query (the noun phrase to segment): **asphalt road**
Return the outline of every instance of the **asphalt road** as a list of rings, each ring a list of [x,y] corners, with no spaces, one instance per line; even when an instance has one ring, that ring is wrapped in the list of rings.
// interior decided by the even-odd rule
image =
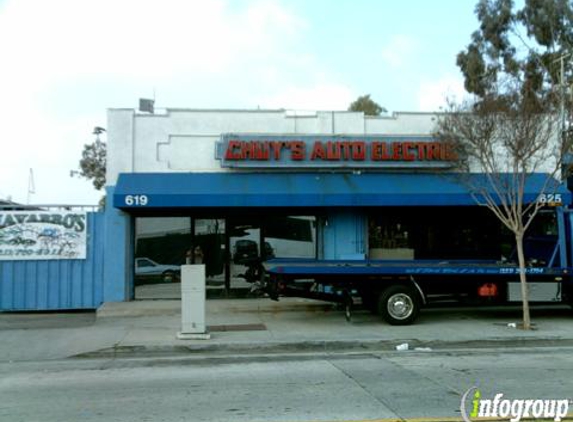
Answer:
[[[479,386],[484,398],[500,393],[509,398],[573,399],[573,349],[552,347],[523,350],[473,350],[437,352],[403,352],[356,354],[259,356],[212,358],[82,360],[78,359],[51,361],[0,363],[0,421],[14,422],[119,421],[293,421],[427,420],[443,420],[454,417],[460,418],[461,397],[471,386]]]

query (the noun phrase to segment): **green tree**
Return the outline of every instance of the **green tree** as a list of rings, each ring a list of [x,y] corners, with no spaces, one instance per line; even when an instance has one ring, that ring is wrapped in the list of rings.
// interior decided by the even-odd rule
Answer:
[[[383,107],[382,107],[370,98],[370,94],[358,97],[358,99],[351,103],[348,110],[358,112],[364,112],[365,115],[378,116],[382,113],[388,111]]]
[[[525,100],[532,100],[526,94],[535,98],[536,103],[555,87],[572,79],[573,71],[570,58],[563,61],[563,79],[561,73],[561,59],[573,51],[573,10],[570,0],[526,0],[521,9],[515,9],[513,0],[479,0],[474,10],[479,20],[479,28],[472,34],[470,44],[457,55],[457,64],[464,77],[466,90],[482,98],[490,94],[499,92],[499,86],[509,82],[513,85],[518,82]],[[558,95],[553,98],[563,99],[564,95]]]
[[[82,157],[79,163],[80,171],[72,170],[70,173],[71,176],[76,176],[91,180],[93,185],[96,190],[102,189],[105,185],[106,180],[105,176],[106,172],[106,143],[101,140],[100,136],[106,129],[99,127],[95,127],[93,134],[97,136],[93,143],[89,144],[85,144],[82,153]]]
[[[540,195],[555,188],[555,176],[560,176],[571,141],[566,125],[566,117],[571,105],[566,90],[573,78],[572,56],[573,34],[573,7],[569,0],[525,0],[521,9],[515,9],[513,0],[478,0],[475,10],[480,26],[472,35],[470,44],[457,55],[457,63],[463,75],[466,90],[475,95],[474,101],[463,104],[452,104],[438,120],[438,131],[443,140],[458,144],[466,171],[484,172],[486,182],[484,186],[469,186],[477,202],[488,207],[515,236],[520,272],[524,329],[530,328],[530,320],[523,245],[525,233],[541,204],[524,204],[522,191],[530,175],[541,169],[549,172],[545,186],[539,191]]]

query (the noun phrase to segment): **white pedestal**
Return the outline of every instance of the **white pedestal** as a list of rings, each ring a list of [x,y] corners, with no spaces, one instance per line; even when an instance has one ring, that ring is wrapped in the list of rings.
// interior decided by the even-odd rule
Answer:
[[[177,339],[199,339],[204,340],[210,338],[205,322],[206,289],[205,284],[205,265],[202,264],[198,265],[181,265],[181,294],[182,318],[181,331],[177,335]]]

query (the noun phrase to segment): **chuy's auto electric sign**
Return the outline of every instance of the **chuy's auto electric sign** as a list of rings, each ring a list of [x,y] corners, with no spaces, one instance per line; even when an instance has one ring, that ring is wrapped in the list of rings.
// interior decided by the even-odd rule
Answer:
[[[457,157],[450,145],[439,142],[430,137],[381,136],[347,136],[323,135],[317,136],[301,135],[277,135],[224,134],[216,146],[216,158],[220,160],[222,167],[241,168],[410,168],[446,168],[452,166]]]

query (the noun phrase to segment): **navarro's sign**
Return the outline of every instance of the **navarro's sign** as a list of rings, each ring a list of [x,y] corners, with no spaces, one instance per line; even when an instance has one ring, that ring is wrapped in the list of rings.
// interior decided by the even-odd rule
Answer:
[[[87,216],[85,212],[54,211],[56,212],[30,210],[32,211],[0,211],[0,260],[43,260],[66,259],[86,259],[87,241]]]
[[[458,158],[449,145],[441,143],[430,137],[380,136],[346,136],[326,135],[314,136],[284,135],[280,136],[256,135],[241,135],[225,134],[216,147],[216,158],[220,160],[222,167],[243,168],[306,168],[310,167],[329,168],[438,168],[452,167],[452,162]]]

